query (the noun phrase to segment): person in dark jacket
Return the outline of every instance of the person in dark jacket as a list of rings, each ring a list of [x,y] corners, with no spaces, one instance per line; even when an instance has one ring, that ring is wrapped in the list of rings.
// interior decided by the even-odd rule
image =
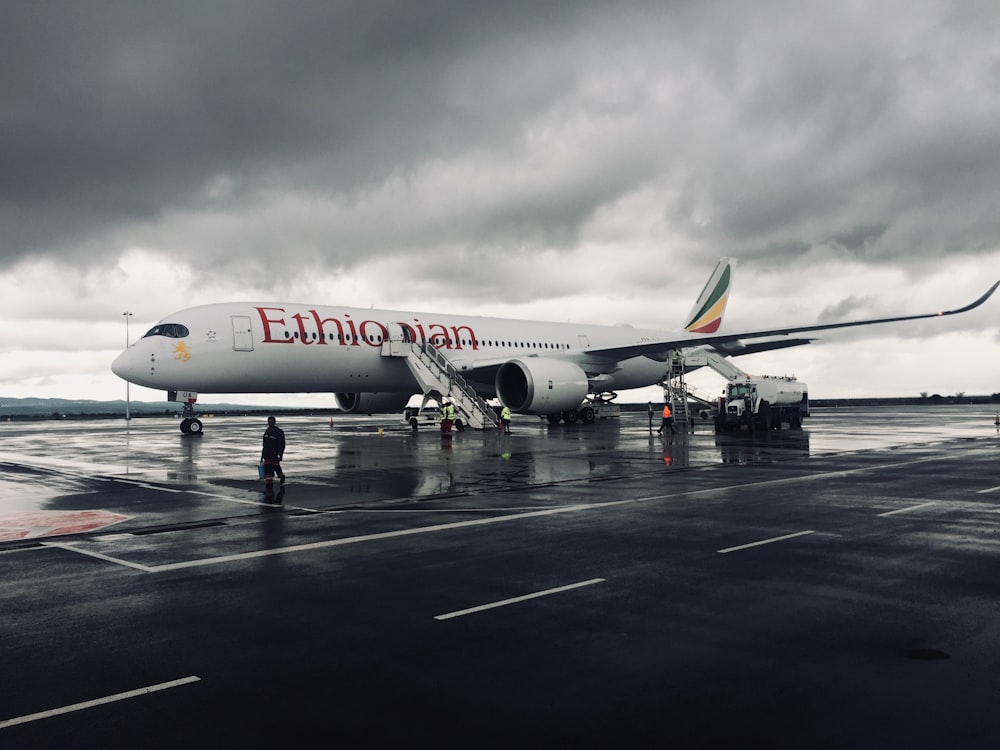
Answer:
[[[265,486],[270,489],[273,485],[273,477],[278,475],[281,485],[285,483],[286,477],[280,465],[286,445],[284,431],[277,427],[275,417],[269,416],[267,420],[268,425],[263,435],[263,440],[261,460],[264,465]]]

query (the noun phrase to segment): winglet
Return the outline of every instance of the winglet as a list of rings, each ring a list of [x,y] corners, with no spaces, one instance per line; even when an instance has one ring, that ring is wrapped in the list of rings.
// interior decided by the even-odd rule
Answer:
[[[996,290],[999,285],[1000,287],[1000,281],[996,281],[988,291],[975,301],[963,307],[953,310],[939,312],[937,316],[942,316],[956,314],[966,312],[979,306],[987,300]]]
[[[720,328],[725,311],[733,279],[736,260],[731,258],[721,258],[686,319],[685,330],[692,333],[714,333]]]

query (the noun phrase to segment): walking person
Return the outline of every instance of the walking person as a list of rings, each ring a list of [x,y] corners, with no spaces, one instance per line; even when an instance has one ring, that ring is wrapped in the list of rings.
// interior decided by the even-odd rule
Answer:
[[[662,414],[662,418],[661,427],[657,430],[657,434],[663,434],[664,428],[669,428],[671,435],[676,434],[676,431],[674,427],[672,413],[669,402],[665,402]]]
[[[269,416],[267,420],[267,427],[263,434],[261,460],[263,464],[264,472],[265,487],[269,490],[273,488],[273,476],[278,476],[282,485],[286,482],[286,477],[280,465],[286,445],[285,436],[283,430],[277,426],[275,417]]]
[[[501,410],[500,418],[501,420],[501,424],[504,434],[510,434],[511,418],[511,411],[508,406],[504,405]]]
[[[651,401],[647,401],[648,430],[652,432],[652,426],[654,413],[654,409]]]

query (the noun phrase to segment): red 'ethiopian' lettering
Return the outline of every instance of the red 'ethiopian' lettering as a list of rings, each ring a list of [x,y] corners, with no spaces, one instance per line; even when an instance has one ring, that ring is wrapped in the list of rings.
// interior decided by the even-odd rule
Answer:
[[[258,307],[257,310],[260,316],[262,322],[264,334],[263,343],[293,343],[293,339],[289,338],[285,338],[277,339],[272,336],[271,327],[271,323],[285,325],[285,320],[282,318],[269,319],[264,311],[270,311],[285,312],[284,308],[262,308]]]
[[[384,325],[376,321],[367,320],[358,325],[362,340],[372,346],[380,346],[382,340],[388,337],[388,331]],[[369,326],[375,326],[379,332],[378,336],[372,335],[367,330]]]
[[[290,335],[285,317],[271,316],[272,313],[286,313],[285,308],[269,307],[256,307],[263,329],[262,343],[292,344],[297,341],[307,345],[313,344],[326,345],[332,341],[335,328],[337,344],[341,346],[360,346],[362,341],[372,347],[379,347],[389,336],[387,324],[374,320],[366,320],[356,323],[346,312],[341,320],[335,317],[323,317],[314,309],[288,316],[294,323],[295,335]],[[431,340],[438,348],[463,349],[463,336],[467,336],[469,346],[474,350],[478,350],[478,339],[473,329],[468,325],[448,326],[438,323],[429,323],[426,327],[415,317],[411,323],[403,321],[392,321],[406,331],[409,341]]]
[[[337,332],[337,340],[342,346],[345,342],[344,333],[344,329],[341,321],[335,318],[326,318],[322,319],[316,310],[310,310],[316,326],[320,341],[319,344],[327,345],[327,333],[323,324],[332,323],[336,326]]]

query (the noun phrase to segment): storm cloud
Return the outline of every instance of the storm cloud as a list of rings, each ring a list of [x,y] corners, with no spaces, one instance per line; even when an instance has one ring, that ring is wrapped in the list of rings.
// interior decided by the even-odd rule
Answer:
[[[734,328],[872,315],[964,304],[1000,276],[1000,15],[989,2],[628,2],[264,2],[149,2],[9,2],[0,34],[0,274],[10,292],[0,306],[5,317],[53,327],[66,320],[106,321],[76,345],[113,351],[122,310],[140,307],[143,324],[186,305],[232,298],[290,297],[389,307],[447,307],[468,312],[675,326],[720,255],[742,259],[729,325]],[[997,354],[996,312],[876,335],[918,338],[974,327]],[[63,347],[13,332],[0,341],[4,354],[24,356]],[[859,329],[833,338],[847,343],[877,334]],[[809,362],[799,351],[773,355]]]

